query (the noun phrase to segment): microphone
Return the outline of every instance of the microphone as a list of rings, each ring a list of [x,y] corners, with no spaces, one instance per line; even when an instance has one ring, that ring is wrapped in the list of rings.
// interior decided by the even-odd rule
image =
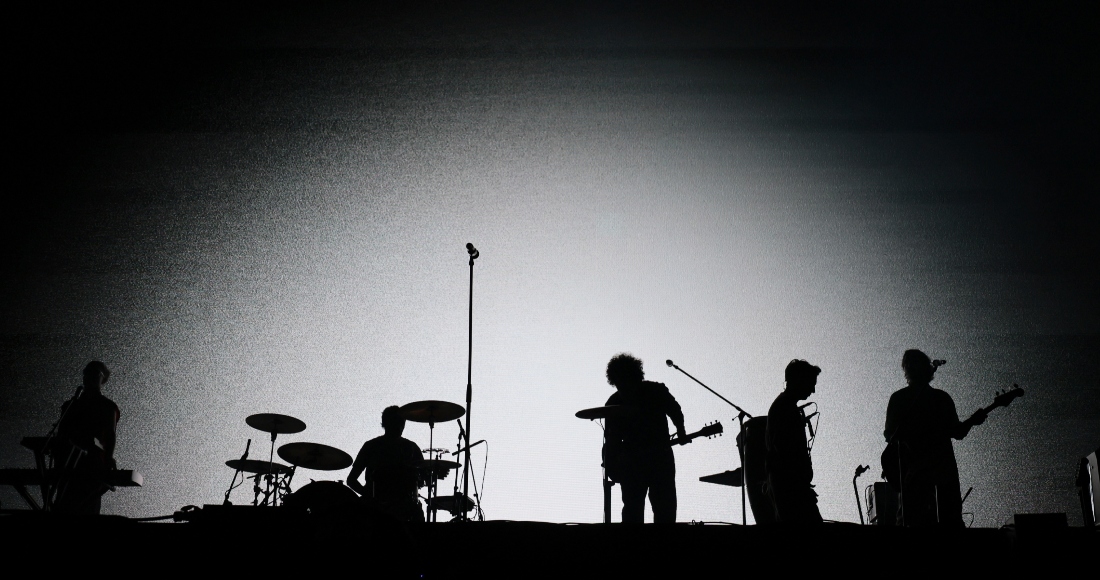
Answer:
[[[932,365],[933,369],[936,369],[941,366],[945,365],[947,361],[942,359],[937,359],[932,361],[931,365]]]
[[[459,429],[460,433],[460,438],[464,439],[465,437],[465,432],[463,428],[462,423],[460,419],[455,419],[458,424]]]
[[[858,464],[855,473],[855,477],[858,477],[863,473],[869,470],[871,468],[868,466],[858,466]]]
[[[241,458],[241,462],[247,459],[248,458],[251,441],[249,438],[246,445],[246,449],[244,453]]]
[[[670,367],[673,367],[674,365],[673,361],[670,359],[668,360],[666,360],[666,365]]]
[[[810,436],[811,438],[815,437],[813,426],[811,421],[812,417],[819,414],[819,412],[815,412],[807,416],[806,415],[804,419],[809,430]]]
[[[467,243],[466,248],[471,258],[471,260],[479,258],[479,251],[474,247],[472,243]]]

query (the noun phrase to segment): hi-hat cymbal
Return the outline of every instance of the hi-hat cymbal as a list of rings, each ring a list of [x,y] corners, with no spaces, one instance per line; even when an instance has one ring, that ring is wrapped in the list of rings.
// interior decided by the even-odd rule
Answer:
[[[453,403],[442,401],[427,400],[407,404],[400,407],[400,416],[409,421],[425,423],[437,423],[450,421],[462,417],[465,413],[465,408]]]
[[[430,459],[416,462],[417,468],[423,471],[428,471],[433,470],[437,472],[459,467],[461,464],[457,462],[446,460],[435,460]]]
[[[274,434],[291,434],[300,432],[306,430],[306,424],[300,420],[291,416],[269,413],[253,414],[246,418],[246,423],[250,426],[262,431]]]
[[[606,406],[586,409],[579,411],[574,415],[579,418],[590,420],[612,418],[618,418],[628,416],[636,412],[636,408],[632,406],[620,405],[610,405]]]
[[[270,473],[275,474],[287,474],[291,472],[291,467],[278,463],[270,463],[264,460],[240,459],[226,461],[226,466],[240,471],[249,473],[264,474]]]
[[[346,468],[353,463],[352,457],[341,450],[333,447],[316,443],[296,442],[283,445],[278,449],[278,455],[284,460],[293,465],[308,469],[332,471]]]

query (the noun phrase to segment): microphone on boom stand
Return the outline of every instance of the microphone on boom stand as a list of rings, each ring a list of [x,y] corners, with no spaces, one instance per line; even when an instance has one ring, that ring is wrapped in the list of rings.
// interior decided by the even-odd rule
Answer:
[[[472,260],[479,258],[479,251],[474,247],[472,243],[467,243],[466,248]]]

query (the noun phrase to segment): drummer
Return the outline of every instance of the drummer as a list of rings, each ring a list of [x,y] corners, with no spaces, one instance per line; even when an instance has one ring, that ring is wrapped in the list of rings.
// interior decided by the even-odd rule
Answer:
[[[400,407],[390,406],[383,411],[381,422],[385,434],[364,443],[357,455],[347,479],[348,486],[364,497],[373,498],[379,508],[404,521],[424,521],[424,515],[417,495],[418,483],[417,465],[425,459],[417,444],[402,437],[406,420],[400,416]],[[365,473],[365,485],[359,482],[359,476]]]

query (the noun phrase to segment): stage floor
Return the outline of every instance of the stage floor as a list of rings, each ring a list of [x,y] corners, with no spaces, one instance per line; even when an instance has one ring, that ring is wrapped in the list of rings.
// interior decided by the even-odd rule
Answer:
[[[1017,573],[1024,569],[1060,572],[1090,565],[1095,574],[1100,534],[1079,527],[1043,530],[972,529],[949,532],[828,523],[812,528],[682,524],[665,525],[575,524],[505,521],[403,525],[359,512],[312,515],[275,508],[209,506],[186,515],[191,521],[141,522],[115,516],[62,516],[33,513],[0,514],[0,536],[8,570],[19,563],[57,572],[118,571],[139,576],[167,571],[186,574],[231,573],[354,573],[392,578],[525,577],[731,577],[766,574],[814,576],[825,572],[970,574]]]

